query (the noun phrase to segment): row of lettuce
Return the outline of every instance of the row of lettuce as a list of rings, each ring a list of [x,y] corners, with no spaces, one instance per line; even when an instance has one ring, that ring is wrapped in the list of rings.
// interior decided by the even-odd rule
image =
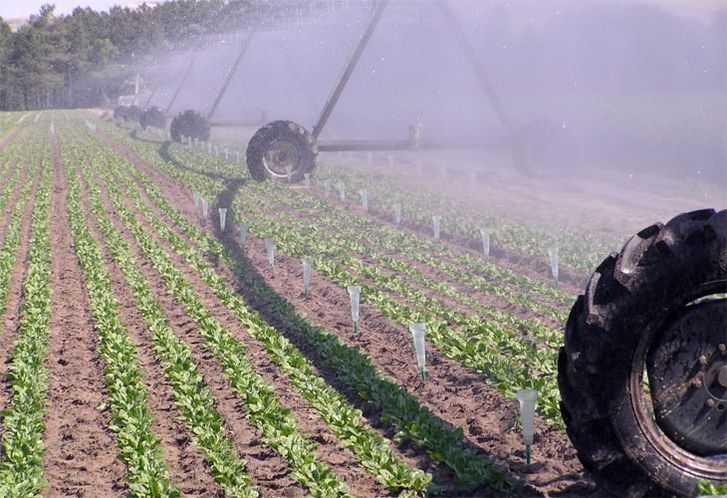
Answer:
[[[175,404],[209,463],[212,474],[228,495],[247,496],[256,493],[245,472],[246,463],[234,455],[231,443],[213,432],[221,427],[190,351],[181,338],[175,338],[154,298],[129,245],[132,239],[138,255],[151,264],[169,293],[195,323],[197,332],[221,366],[229,389],[240,399],[248,420],[262,435],[261,441],[287,460],[293,478],[315,496],[348,495],[348,487],[316,453],[314,444],[301,433],[295,419],[276,397],[274,390],[256,371],[239,336],[242,330],[261,345],[271,359],[316,412],[342,446],[350,449],[363,467],[387,490],[402,495],[418,495],[436,488],[431,475],[406,464],[388,440],[369,426],[359,410],[323,379],[303,353],[247,306],[231,286],[210,267],[202,255],[212,246],[233,270],[235,263],[216,241],[197,229],[167,203],[153,184],[112,150],[84,139],[84,130],[76,125],[64,140],[64,159],[71,179],[72,197],[76,198],[83,183],[93,221],[81,205],[73,204],[77,220],[73,222],[74,237],[85,242],[77,251],[92,256],[100,249],[87,225],[96,224],[110,254],[122,271],[152,334],[155,351],[175,391]],[[519,481],[496,467],[485,455],[467,448],[461,432],[442,421],[381,375],[367,359],[306,322],[309,340],[333,353],[327,358],[339,369],[346,369],[349,381],[387,415],[381,420],[395,429],[397,444],[420,446],[434,463],[442,463],[456,475],[457,486],[463,491],[487,487],[510,493],[519,488]],[[227,329],[203,303],[189,273],[195,273],[240,322],[234,330]],[[122,458],[140,474],[129,481],[138,486],[169,483],[162,466],[141,467],[122,451]],[[97,279],[105,287],[89,289],[91,295],[108,296],[114,290],[105,273],[100,252],[83,265],[90,282]],[[190,239],[180,237],[143,202],[141,191]],[[155,455],[158,442],[149,434],[149,455]],[[173,258],[180,258],[187,263],[186,270],[179,269]],[[116,329],[113,318],[96,317]],[[141,389],[134,398],[143,401],[146,396]],[[112,317],[116,311],[109,304],[105,312]],[[112,408],[113,413],[124,413],[123,406]],[[126,356],[125,361],[134,366],[135,359]],[[120,225],[128,237],[120,237]],[[191,248],[187,240],[196,241]]]
[[[445,355],[484,375],[504,393],[513,398],[517,390],[528,387],[539,391],[539,410],[553,425],[562,426],[555,378],[557,351],[563,336],[553,325],[564,321],[564,303],[572,299],[557,288],[497,266],[485,259],[460,254],[426,238],[413,238],[389,226],[383,226],[358,212],[322,200],[305,189],[292,189],[274,182],[246,182],[244,173],[238,165],[196,151],[188,146],[173,146],[168,150],[183,169],[161,159],[154,144],[130,140],[121,133],[116,133],[117,138],[196,192],[212,200],[211,206],[224,202],[224,207],[232,208],[227,220],[247,223],[251,233],[260,237],[273,237],[279,249],[290,256],[313,258],[316,271],[342,287],[357,284],[362,286],[362,301],[373,305],[386,317],[406,328],[413,322],[426,322],[428,339]],[[473,289],[495,297],[510,307],[520,307],[544,319],[523,319],[496,306],[484,304],[470,297],[466,289]],[[234,199],[221,199],[229,185],[242,185]]]

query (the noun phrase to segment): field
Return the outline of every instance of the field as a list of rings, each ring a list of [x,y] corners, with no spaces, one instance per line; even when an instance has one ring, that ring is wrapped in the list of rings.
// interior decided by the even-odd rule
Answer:
[[[556,361],[567,313],[593,267],[633,233],[653,222],[725,198],[714,187],[594,173],[562,182],[517,176],[498,158],[476,169],[470,157],[346,154],[325,154],[309,186],[251,181],[242,162],[244,145],[221,141],[205,146],[172,144],[158,134],[99,118],[99,111],[0,114],[0,311],[2,315],[0,496],[366,496],[580,496],[599,493],[570,446],[559,412]],[[530,465],[521,442],[517,389],[538,390],[535,442]],[[418,368],[408,326],[426,322],[426,381]],[[347,288],[350,284],[362,286],[359,328],[354,332]],[[303,288],[301,259],[311,258],[313,269],[309,290]],[[558,247],[558,282],[554,280],[547,250]],[[441,216],[441,237],[433,237],[432,216]],[[481,228],[490,233],[491,251],[485,256]],[[270,237],[276,246],[273,265],[264,242]],[[401,203],[401,223],[394,216],[395,203]],[[224,229],[217,209],[227,208]]]

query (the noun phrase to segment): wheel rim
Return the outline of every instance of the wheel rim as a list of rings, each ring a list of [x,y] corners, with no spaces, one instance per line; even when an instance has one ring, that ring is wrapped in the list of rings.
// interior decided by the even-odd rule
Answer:
[[[725,389],[718,389],[727,374],[723,368],[725,355],[719,345],[725,343],[723,331],[727,325],[724,313],[718,318],[714,313],[725,304],[725,300],[697,308],[695,302],[702,298],[724,292],[727,281],[716,281],[697,289],[694,293],[669,307],[662,317],[647,325],[634,354],[629,383],[629,395],[635,419],[648,442],[662,458],[692,474],[695,479],[722,480],[727,473],[727,449],[724,442],[724,424],[727,403],[723,398]],[[674,346],[674,339],[690,330],[697,333],[701,340],[692,340],[683,346]],[[678,357],[683,363],[683,372],[681,376],[674,373],[665,362]],[[711,420],[712,424],[694,434],[690,434],[690,424]],[[648,376],[651,395],[644,390],[644,373]],[[708,413],[695,411],[695,405],[702,402]],[[630,455],[635,461],[640,462],[644,455]],[[723,437],[719,440],[710,441],[709,435]],[[686,377],[690,383],[685,387],[682,377]],[[701,378],[699,386],[694,378]],[[718,337],[716,344],[712,337]]]
[[[297,168],[300,160],[300,154],[295,144],[287,140],[277,140],[270,144],[263,155],[263,164],[265,168],[271,176],[286,178],[292,175]]]

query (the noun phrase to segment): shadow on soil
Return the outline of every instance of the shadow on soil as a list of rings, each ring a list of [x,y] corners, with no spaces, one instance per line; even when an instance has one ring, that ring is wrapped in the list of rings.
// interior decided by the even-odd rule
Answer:
[[[396,384],[383,378],[367,356],[339,341],[337,337],[312,324],[296,312],[294,306],[267,284],[263,275],[258,272],[237,239],[221,232],[218,217],[212,216],[215,237],[233,263],[232,271],[238,284],[237,291],[263,319],[286,337],[308,360],[323,378],[354,406],[361,410],[372,425],[385,433],[386,437],[398,443],[399,449],[419,462],[419,467],[433,473],[432,495],[454,496],[490,496],[504,493],[485,485],[472,487],[471,483],[486,480],[474,470],[487,473],[487,466],[468,469],[472,475],[459,474],[442,461],[441,451],[455,461],[470,453],[487,457],[481,448],[464,437],[461,430],[438,417],[419,404],[418,400]],[[155,142],[160,144],[159,155],[177,168],[223,182],[224,188],[209,207],[230,207],[247,179],[229,177],[190,167],[174,156],[170,149],[171,141]],[[588,495],[593,489],[575,487],[553,495]],[[422,441],[437,439],[445,441],[444,447],[431,447],[416,442],[413,436]],[[521,491],[525,496],[543,496],[526,484]],[[214,266],[220,263],[216,250],[208,250]],[[228,212],[227,225],[231,226],[235,223],[234,212]]]

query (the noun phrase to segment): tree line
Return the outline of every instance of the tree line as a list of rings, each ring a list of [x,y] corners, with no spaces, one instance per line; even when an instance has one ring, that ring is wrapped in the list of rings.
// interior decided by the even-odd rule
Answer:
[[[116,7],[104,12],[78,7],[69,15],[56,15],[54,5],[44,5],[38,14],[30,17],[28,23],[13,32],[7,22],[0,17],[0,110],[85,107],[103,105],[114,101],[117,96],[129,91],[129,81],[135,71],[134,63],[152,51],[166,48],[172,50],[191,43],[205,35],[239,29],[263,16],[273,16],[282,9],[284,3],[270,0],[174,0],[153,6],[143,5],[135,9]]]

